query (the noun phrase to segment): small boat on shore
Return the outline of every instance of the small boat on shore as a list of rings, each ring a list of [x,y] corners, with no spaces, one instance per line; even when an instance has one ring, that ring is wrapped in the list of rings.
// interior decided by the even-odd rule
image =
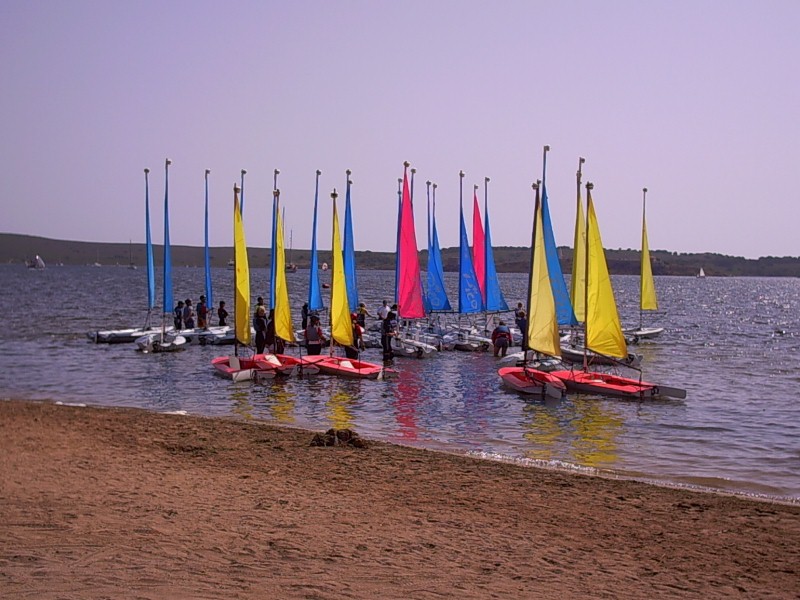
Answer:
[[[232,380],[233,382],[258,381],[264,379],[270,379],[275,377],[276,373],[274,369],[266,368],[262,359],[264,355],[253,355],[252,357],[226,356],[216,357],[211,361],[215,374],[221,377]]]
[[[498,370],[498,374],[505,385],[514,390],[522,393],[557,399],[564,397],[568,391],[564,382],[553,374],[525,366],[521,367],[503,367]]]
[[[594,371],[572,370],[551,371],[550,375],[560,379],[564,384],[569,392],[621,398],[634,400],[649,399],[659,397],[686,398],[686,391],[678,388],[660,385],[613,374]]]
[[[305,364],[316,366],[321,373],[330,375],[360,379],[381,379],[387,374],[395,374],[394,370],[386,368],[381,365],[359,360],[336,356],[318,355],[314,356],[306,356],[302,359]]]

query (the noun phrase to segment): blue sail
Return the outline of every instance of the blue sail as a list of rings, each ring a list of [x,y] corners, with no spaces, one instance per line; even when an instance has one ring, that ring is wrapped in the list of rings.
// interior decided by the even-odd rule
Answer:
[[[463,207],[460,207],[460,243],[459,266],[459,313],[464,314],[482,312],[484,309],[481,291],[478,282],[473,263],[463,215]]]
[[[277,190],[273,190],[272,223],[271,249],[270,256],[270,278],[269,301],[268,306],[271,310],[275,308],[276,271],[277,259],[276,249],[277,247],[277,226],[280,216],[278,202],[279,195]]]
[[[343,262],[348,302],[351,311],[355,311],[359,305],[354,244],[354,236],[351,209],[351,183],[348,172],[346,191],[345,222],[344,229],[344,238],[343,242],[344,250]]]
[[[508,311],[508,306],[500,288],[492,249],[487,197],[486,191],[484,195],[485,250],[486,304],[485,309],[488,311]]]
[[[205,240],[204,251],[205,273],[205,285],[206,305],[210,311],[213,306],[213,296],[210,259],[209,250],[209,235],[208,198],[208,177],[209,171],[206,169],[205,178]]]
[[[165,166],[165,186],[164,209],[164,244],[163,255],[164,259],[163,272],[163,313],[171,313],[173,309],[173,296],[172,285],[171,262],[171,254],[169,228],[168,180],[168,169],[170,162],[168,159]]]
[[[155,275],[153,249],[151,234],[150,223],[149,190],[149,178],[148,180],[149,169],[145,169],[146,195],[146,263],[148,287],[148,314],[155,306]]]
[[[321,292],[318,269],[319,269],[317,250],[317,223],[318,201],[319,179],[321,173],[318,169],[316,173],[316,179],[313,218],[312,240],[310,270],[308,305],[309,310],[314,311],[318,311],[324,308]]]
[[[442,262],[435,216],[435,195],[434,197],[433,208],[429,206],[430,234],[428,249],[427,282],[427,292],[426,296],[429,306],[425,309],[429,311],[448,311],[453,310],[451,306],[444,287],[444,279]]]
[[[563,274],[560,264],[549,211],[546,188],[543,182],[542,187],[542,222],[548,270],[555,302],[557,317],[559,325],[577,325],[578,321],[574,313]]]

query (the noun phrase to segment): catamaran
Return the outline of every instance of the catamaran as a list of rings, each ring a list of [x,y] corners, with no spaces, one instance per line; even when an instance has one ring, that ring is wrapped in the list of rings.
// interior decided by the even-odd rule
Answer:
[[[546,254],[543,221],[543,211],[539,193],[539,185],[534,183],[535,197],[535,206],[531,250],[531,264],[529,272],[527,304],[527,327],[523,334],[523,350],[526,354],[530,351],[551,357],[559,357],[561,352],[556,306],[551,283]],[[545,363],[530,363],[525,359],[522,366],[503,367],[498,370],[498,374],[505,385],[519,392],[553,398],[562,398],[566,393],[566,385],[559,379],[550,373],[535,367]]]
[[[148,353],[154,353],[171,352],[183,349],[187,338],[174,332],[171,327],[167,327],[167,319],[172,317],[173,294],[172,285],[171,246],[170,242],[168,177],[171,160],[166,158],[165,165],[164,227],[163,266],[163,292],[162,321],[161,328],[157,331],[146,333],[135,340],[139,350]]]
[[[233,355],[216,357],[211,361],[215,374],[236,382],[253,381],[275,377],[275,371],[267,368],[259,362],[263,355],[239,356],[239,345],[248,346],[251,340],[250,311],[250,286],[249,265],[239,195],[240,187],[234,184],[234,217],[233,221],[234,253],[234,324],[235,339]]]
[[[622,331],[591,193],[594,185],[586,183],[587,213],[585,268],[586,278],[584,295],[585,310],[585,351],[582,369],[576,369],[552,371],[552,375],[562,380],[569,391],[630,399],[643,399],[661,396],[685,398],[687,391],[644,381],[589,369],[588,351],[593,351],[599,355],[620,359],[627,357],[627,344]]]
[[[304,356],[303,361],[308,364],[316,365],[322,373],[337,376],[362,379],[376,379],[383,378],[385,372],[392,371],[374,363],[334,355],[335,344],[345,347],[354,347],[353,324],[348,300],[336,201],[337,195],[335,188],[331,195],[333,204],[332,231],[332,270],[330,304],[330,327],[331,341],[329,355]]]
[[[656,311],[658,307],[655,285],[650,258],[646,222],[646,198],[647,188],[643,188],[642,237],[642,243],[640,277],[640,314],[639,327],[623,329],[623,333],[633,342],[637,342],[642,339],[651,339],[657,337],[663,332],[665,328],[653,327],[643,327],[643,315],[645,311]]]
[[[147,311],[144,324],[140,327],[87,332],[88,339],[95,343],[131,343],[145,334],[159,331],[159,329],[151,326],[150,321],[155,304],[155,273],[150,224],[149,191],[149,168],[144,168],[145,180],[145,214],[146,236],[146,262],[147,284]],[[171,331],[173,327],[169,326],[166,331]]]

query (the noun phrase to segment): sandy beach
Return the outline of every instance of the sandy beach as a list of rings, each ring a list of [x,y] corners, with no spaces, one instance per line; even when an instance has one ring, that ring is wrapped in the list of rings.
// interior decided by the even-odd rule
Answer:
[[[797,598],[800,594],[800,507],[522,467],[368,441],[367,448],[311,446],[312,432],[237,420],[157,414],[138,410],[71,407],[45,403],[0,401],[0,587],[2,598],[586,598],[702,597],[707,598]]]

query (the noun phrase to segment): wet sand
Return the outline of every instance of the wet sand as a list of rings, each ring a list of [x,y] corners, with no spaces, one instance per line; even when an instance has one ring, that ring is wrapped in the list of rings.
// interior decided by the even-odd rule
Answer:
[[[4,598],[192,598],[671,598],[800,598],[800,507],[684,490],[528,468],[370,441],[365,449],[311,446],[312,432],[243,421],[157,414],[139,410],[68,407],[45,403],[0,401],[0,595]]]

